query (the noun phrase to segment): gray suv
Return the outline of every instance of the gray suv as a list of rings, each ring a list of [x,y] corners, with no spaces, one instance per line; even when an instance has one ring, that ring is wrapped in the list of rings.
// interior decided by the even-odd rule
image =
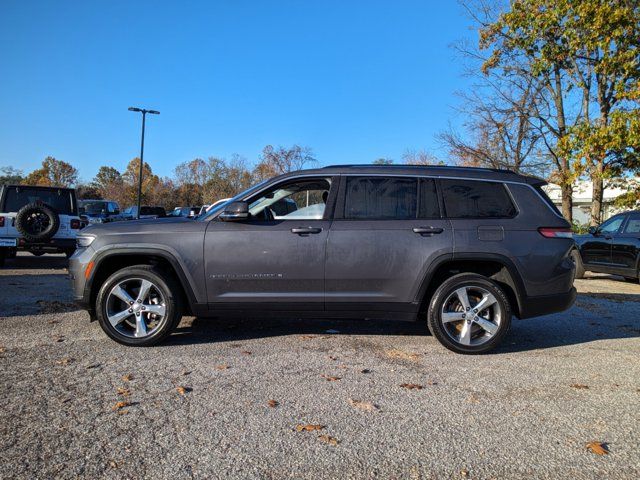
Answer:
[[[527,318],[565,310],[573,304],[576,294],[573,284],[575,266],[569,254],[574,246],[570,228],[541,188],[545,181],[500,170],[448,167],[342,165],[291,173],[262,182],[193,220],[184,218],[133,221],[91,226],[82,231],[69,266],[76,300],[87,309],[109,337],[125,345],[140,346],[156,345],[173,331],[184,314],[201,317],[244,316],[272,316],[425,320],[432,334],[449,350],[469,354],[485,352],[499,344],[509,329],[512,316]]]

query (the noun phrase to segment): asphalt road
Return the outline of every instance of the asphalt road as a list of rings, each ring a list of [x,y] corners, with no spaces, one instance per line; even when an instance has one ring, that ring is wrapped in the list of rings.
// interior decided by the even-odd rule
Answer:
[[[640,478],[640,287],[600,275],[576,282],[580,293],[576,306],[566,313],[514,323],[502,349],[484,356],[460,356],[443,349],[426,331],[425,325],[375,321],[217,320],[183,319],[178,332],[159,348],[128,349],[111,341],[71,303],[63,256],[19,257],[0,270],[0,478],[384,478]],[[592,441],[604,443],[610,453],[598,456],[585,448]],[[317,425],[320,430],[298,430],[297,426]]]

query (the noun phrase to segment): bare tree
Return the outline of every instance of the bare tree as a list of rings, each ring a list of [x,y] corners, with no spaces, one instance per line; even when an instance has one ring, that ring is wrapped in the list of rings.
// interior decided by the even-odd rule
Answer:
[[[256,180],[263,180],[278,175],[302,169],[310,164],[316,163],[316,159],[311,148],[297,145],[287,148],[281,146],[275,147],[268,145],[264,147],[258,164],[254,170],[254,176]]]
[[[403,163],[409,165],[423,165],[427,166],[432,165],[441,165],[444,163],[431,153],[424,150],[419,150],[407,149],[402,156]]]

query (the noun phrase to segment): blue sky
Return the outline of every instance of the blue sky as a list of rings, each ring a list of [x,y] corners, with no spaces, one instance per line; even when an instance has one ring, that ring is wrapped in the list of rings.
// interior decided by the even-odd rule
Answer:
[[[101,164],[122,169],[139,151],[140,116],[126,111],[132,105],[161,110],[161,115],[148,118],[145,158],[159,175],[170,175],[178,163],[198,157],[242,155],[254,163],[265,144],[288,146],[295,143],[312,147],[321,164],[368,163],[382,156],[399,160],[406,149],[426,149],[443,156],[447,155],[433,135],[460,121],[452,108],[456,103],[455,91],[469,87],[451,44],[465,37],[476,38],[457,1],[243,1],[55,1],[3,0],[0,4],[0,166],[11,166],[27,171],[37,167],[47,154],[76,165],[83,179],[91,179]]]

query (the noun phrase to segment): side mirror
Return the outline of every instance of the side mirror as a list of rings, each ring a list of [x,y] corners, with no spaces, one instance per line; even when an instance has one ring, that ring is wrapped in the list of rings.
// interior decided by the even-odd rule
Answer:
[[[598,228],[594,226],[590,226],[588,229],[588,233],[595,236],[598,232]]]
[[[237,201],[232,203],[231,203],[225,207],[224,211],[220,214],[220,218],[224,221],[235,221],[244,220],[249,218],[249,214],[248,203],[244,201]]]

